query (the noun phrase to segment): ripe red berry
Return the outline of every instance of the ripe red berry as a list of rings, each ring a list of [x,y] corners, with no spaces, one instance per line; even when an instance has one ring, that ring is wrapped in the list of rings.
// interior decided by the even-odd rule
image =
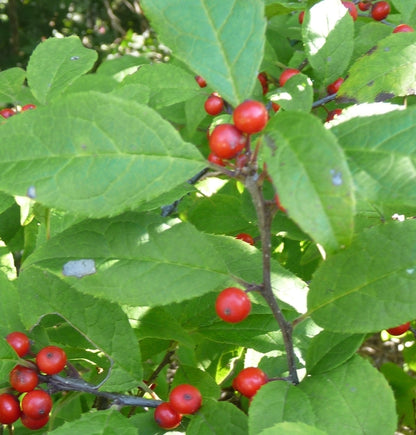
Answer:
[[[327,86],[327,91],[329,95],[336,94],[344,81],[344,79],[340,77],[340,78],[337,79],[332,83]]]
[[[15,115],[15,111],[14,110],[9,108],[5,108],[5,109],[0,110],[0,116],[1,116],[6,119],[11,117],[11,116]]]
[[[201,76],[197,75],[196,77],[195,75],[195,79],[199,86],[202,88],[206,87],[207,85],[206,81]]]
[[[263,73],[259,73],[257,77],[260,82],[262,87],[262,92],[264,96],[268,91],[268,81],[267,76],[266,74],[262,72]]]
[[[49,415],[47,415],[38,419],[34,419],[22,413],[21,417],[21,421],[24,426],[28,428],[28,429],[35,430],[39,429],[43,427],[48,423],[49,419]]]
[[[23,106],[22,105],[21,111],[25,111],[35,109],[36,107],[36,105],[32,104],[27,104]]]
[[[2,393],[4,394],[0,394],[0,424],[11,424],[18,420],[21,414],[20,405],[19,401],[14,395],[6,393]]]
[[[225,162],[219,157],[213,153],[211,152],[208,156],[208,158],[206,159],[212,163],[216,164],[220,166],[225,166]]]
[[[56,374],[63,370],[66,364],[67,358],[65,352],[60,347],[54,346],[47,346],[39,351],[36,357],[36,363],[40,371],[49,375]]]
[[[164,429],[172,429],[177,427],[181,423],[182,415],[176,411],[169,402],[164,402],[156,407],[154,414],[154,418],[157,424]]]
[[[211,94],[207,99],[204,104],[205,111],[210,115],[215,116],[221,113],[224,107],[224,102],[222,98],[218,95],[216,94]]]
[[[358,6],[361,11],[366,11],[370,9],[371,5],[371,3],[369,2],[360,2],[359,1]]]
[[[243,241],[251,245],[254,245],[254,240],[252,236],[246,233],[240,233],[236,235],[235,238]]]
[[[24,356],[29,352],[30,346],[30,341],[26,334],[16,331],[15,332],[9,333],[6,338],[7,341],[13,348],[19,357],[23,357]]]
[[[300,71],[296,69],[290,68],[286,69],[280,74],[279,81],[280,86],[284,86],[285,83],[293,76],[300,73]]]
[[[212,152],[221,158],[230,159],[235,157],[244,147],[246,143],[246,138],[241,131],[237,129],[234,125],[230,124],[220,124],[215,127],[210,136],[209,141],[209,145]]]
[[[33,369],[20,365],[16,365],[12,370],[9,376],[9,380],[11,385],[16,391],[21,392],[28,392],[33,390],[38,384],[38,376],[37,372]]]
[[[335,109],[331,111],[327,114],[326,122],[328,122],[334,119],[334,118],[342,113],[342,109]]]
[[[349,12],[354,21],[356,20],[358,16],[358,12],[354,3],[350,1],[343,1],[342,3],[345,7],[349,9]]]
[[[236,127],[241,131],[248,134],[251,134],[259,132],[264,129],[267,123],[268,119],[268,113],[266,107],[260,102],[253,100],[247,100],[242,103],[236,107],[233,113],[233,120]]]
[[[267,375],[260,369],[255,367],[249,367],[242,370],[234,379],[232,383],[233,388],[238,391],[243,395],[249,398],[253,397],[255,395],[262,385],[266,384],[268,381]]]
[[[172,407],[180,414],[192,414],[196,412],[201,406],[202,402],[202,397],[200,392],[197,388],[192,385],[188,384],[182,384],[175,387],[171,392],[169,396],[169,401]]]
[[[251,302],[246,293],[241,289],[233,287],[230,287],[223,290],[217,297],[215,308],[218,316],[225,321],[231,323],[238,323],[245,319],[251,311]]]
[[[396,26],[394,30],[393,29],[393,33],[411,32],[414,32],[414,29],[410,26],[406,24],[401,24],[397,26]]]
[[[240,169],[241,169],[246,166],[249,162],[250,158],[250,155],[247,153],[241,153],[237,155],[235,161],[236,159],[236,167]]]
[[[52,400],[50,395],[46,391],[40,390],[34,390],[29,392],[23,397],[22,404],[22,410],[25,415],[33,419],[39,419],[49,415],[52,408]]]
[[[410,322],[407,322],[403,324],[389,329],[387,329],[387,331],[390,335],[397,336],[404,334],[405,332],[409,330],[410,326]]]
[[[272,108],[274,112],[280,111],[279,110],[281,106],[279,104],[272,102]]]
[[[374,20],[380,21],[386,18],[390,12],[390,4],[385,1],[380,1],[375,3],[372,7],[371,14]]]
[[[304,16],[305,12],[303,11],[301,11],[298,16],[299,25],[300,24],[302,24],[304,19]]]

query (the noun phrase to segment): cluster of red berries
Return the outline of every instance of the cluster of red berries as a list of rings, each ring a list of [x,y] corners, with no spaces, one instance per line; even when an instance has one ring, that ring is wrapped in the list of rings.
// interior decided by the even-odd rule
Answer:
[[[26,365],[18,364],[10,372],[9,379],[11,388],[10,391],[0,394],[0,424],[12,424],[20,418],[23,425],[28,428],[35,430],[45,426],[49,420],[49,414],[52,408],[52,399],[48,392],[41,389],[37,389],[39,382],[39,372],[48,375],[58,374],[65,367],[67,359],[65,352],[59,347],[53,346],[47,346],[42,349],[36,354],[35,362],[28,360]],[[26,334],[17,331],[9,334],[6,338],[7,341],[21,359],[30,353],[30,341]]]
[[[15,115],[20,112],[23,112],[29,110],[34,109],[37,107],[33,104],[29,104],[22,106],[20,109],[20,111],[17,111],[13,108],[5,108],[0,110],[0,117],[7,119]]]
[[[159,426],[164,429],[172,429],[177,427],[181,422],[183,414],[193,414],[198,411],[202,404],[202,397],[200,391],[194,386],[190,384],[181,384],[172,389],[170,393],[168,402],[164,402],[157,406],[154,413],[154,419]]]

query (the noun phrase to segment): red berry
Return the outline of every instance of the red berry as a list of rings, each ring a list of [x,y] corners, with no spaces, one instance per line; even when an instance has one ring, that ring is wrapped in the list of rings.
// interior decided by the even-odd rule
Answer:
[[[327,114],[326,122],[328,122],[334,119],[334,118],[342,113],[342,109],[335,109],[331,111]]]
[[[344,81],[344,79],[342,78],[338,78],[332,83],[327,86],[327,91],[329,95],[336,94]]]
[[[251,245],[254,245],[254,240],[252,236],[246,233],[240,233],[236,235],[235,238],[243,241]]]
[[[293,76],[300,73],[300,71],[296,69],[288,68],[289,69],[285,69],[281,74],[279,78],[279,82],[280,86],[284,86],[285,83]]]
[[[195,75],[195,79],[199,86],[202,88],[206,87],[207,85],[206,81],[201,76],[197,75],[196,77]]]
[[[274,196],[274,198],[275,202],[279,210],[285,213],[288,211],[281,205],[279,197],[276,193]]]
[[[272,108],[274,112],[280,111],[279,110],[281,106],[279,104],[272,102]]]
[[[303,11],[301,11],[298,16],[299,25],[300,24],[302,24],[304,19],[304,16],[305,12]]]
[[[33,109],[37,108],[36,107],[36,105],[32,104],[28,104],[24,105],[21,109],[21,111],[25,111]]]
[[[241,153],[236,156],[236,164],[237,168],[241,169],[247,165],[250,159],[250,157],[248,153]]]
[[[253,367],[249,367],[242,370],[234,379],[232,383],[233,388],[238,391],[243,395],[249,398],[253,397],[257,392],[260,388],[260,387],[268,382],[267,376],[261,369]]]
[[[410,326],[410,322],[407,322],[407,323],[388,329],[387,330],[387,331],[390,335],[397,336],[404,334],[405,332],[409,330]]]
[[[393,29],[393,33],[410,32],[414,32],[414,29],[410,26],[406,24],[401,24],[397,26],[396,26],[394,30]]]
[[[251,310],[251,301],[245,292],[238,288],[230,287],[223,290],[217,297],[215,308],[218,316],[225,321],[231,323],[238,323],[245,319],[249,314]]]
[[[47,415],[38,419],[34,419],[28,416],[23,413],[21,416],[21,421],[24,426],[32,430],[34,430],[39,429],[43,427],[48,423],[49,419],[49,415]]]
[[[14,395],[6,393],[2,393],[4,394],[0,394],[0,424],[11,424],[18,420],[21,414],[20,405],[19,401]]]
[[[234,125],[230,124],[220,124],[215,127],[210,136],[209,143],[210,148],[212,152],[221,158],[230,159],[235,157],[244,147],[246,143],[246,138],[241,131],[237,129]]]
[[[0,110],[0,116],[1,116],[6,119],[11,117],[11,116],[15,115],[15,111],[14,110],[9,108],[5,108],[5,109]]]
[[[6,340],[15,351],[18,355],[20,357],[22,357],[26,355],[29,351],[30,347],[30,343],[29,339],[25,334],[21,332],[16,331],[7,335]]]
[[[266,74],[262,72],[263,73],[259,73],[257,77],[260,82],[262,87],[262,92],[264,96],[268,91],[268,81],[267,76]]]
[[[359,1],[358,6],[361,11],[366,11],[370,9],[371,5],[371,3],[369,2],[360,2]]]
[[[154,414],[154,418],[157,424],[164,429],[172,429],[177,427],[181,423],[182,415],[176,411],[169,402],[164,402],[156,407]]]
[[[390,4],[385,1],[380,1],[375,3],[372,7],[371,14],[374,20],[380,21],[386,18],[390,12]]]
[[[204,107],[206,112],[210,115],[215,116],[221,113],[223,109],[224,105],[224,102],[222,98],[216,94],[213,94],[209,96],[205,102]]]
[[[22,410],[25,415],[33,419],[39,419],[49,415],[52,408],[52,400],[50,395],[46,391],[40,390],[34,390],[29,392],[23,397],[22,404]]]
[[[225,166],[225,162],[219,157],[213,153],[211,152],[208,156],[208,158],[206,159],[212,163],[216,164],[220,166]]]
[[[358,16],[358,12],[354,3],[350,1],[343,1],[342,3],[345,7],[349,9],[349,12],[354,21],[356,20]]]
[[[233,113],[233,120],[236,127],[241,131],[248,134],[251,134],[259,132],[264,129],[267,123],[268,119],[268,113],[266,107],[260,102],[253,100],[247,100],[242,103],[236,107]]]
[[[196,412],[201,406],[202,402],[202,397],[200,392],[197,388],[192,385],[188,384],[182,384],[175,387],[171,392],[169,396],[169,401],[172,407],[180,414],[192,414]]]
[[[28,392],[33,390],[38,384],[38,376],[37,372],[33,369],[20,365],[16,365],[12,370],[9,376],[9,380],[11,385],[16,391],[21,392]]]
[[[39,351],[36,357],[36,363],[40,371],[50,375],[56,374],[63,370],[66,364],[67,358],[65,352],[60,347],[54,346],[47,346]]]

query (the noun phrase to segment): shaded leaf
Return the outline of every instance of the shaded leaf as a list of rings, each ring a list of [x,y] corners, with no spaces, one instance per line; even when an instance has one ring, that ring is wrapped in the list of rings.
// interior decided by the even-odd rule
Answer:
[[[10,68],[0,72],[0,104],[4,105],[8,103],[14,103],[16,102],[21,91],[26,76],[26,72],[20,68],[16,67],[14,68]]]

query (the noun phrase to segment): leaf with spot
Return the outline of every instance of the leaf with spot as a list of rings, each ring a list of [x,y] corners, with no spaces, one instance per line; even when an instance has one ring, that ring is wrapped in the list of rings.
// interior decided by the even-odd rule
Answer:
[[[236,105],[250,96],[256,83],[258,71],[263,57],[265,28],[264,7],[263,0],[144,0],[140,3],[146,15],[164,43],[173,50],[173,54],[186,64],[197,74],[205,78],[208,84],[232,105]]]

